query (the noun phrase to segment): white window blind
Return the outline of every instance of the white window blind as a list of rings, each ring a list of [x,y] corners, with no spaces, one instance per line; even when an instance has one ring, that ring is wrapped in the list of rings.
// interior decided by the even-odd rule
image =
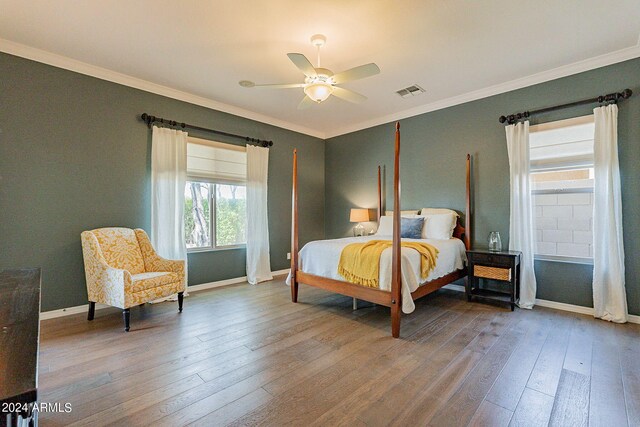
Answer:
[[[187,147],[187,175],[190,180],[204,181],[206,182],[236,184],[246,182],[246,148],[243,146],[239,146],[201,139],[189,137]]]
[[[563,120],[531,127],[530,134],[530,162],[532,171],[554,170],[593,166],[593,150],[594,128],[593,115],[573,119]]]

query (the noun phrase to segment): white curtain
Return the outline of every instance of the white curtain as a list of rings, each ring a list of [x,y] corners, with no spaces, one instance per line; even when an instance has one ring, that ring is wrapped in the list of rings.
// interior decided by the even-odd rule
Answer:
[[[594,316],[606,320],[619,323],[626,323],[628,315],[625,288],[625,274],[620,177],[617,141],[617,105],[613,104],[603,107],[595,108],[594,163],[595,180],[594,195],[594,260],[593,283]]]
[[[247,228],[246,263],[247,279],[250,284],[256,284],[260,282],[272,279],[270,264],[269,237],[267,203],[267,185],[269,148],[247,145]]]
[[[522,251],[522,256],[520,268],[520,292],[519,307],[530,309],[534,307],[536,295],[536,281],[534,269],[534,246],[532,212],[529,169],[529,121],[506,126],[506,134],[510,171],[510,225],[509,250]]]
[[[150,239],[152,244],[160,256],[171,259],[187,261],[184,231],[184,196],[186,181],[187,133],[171,129],[153,126],[152,138],[151,185],[151,230]]]

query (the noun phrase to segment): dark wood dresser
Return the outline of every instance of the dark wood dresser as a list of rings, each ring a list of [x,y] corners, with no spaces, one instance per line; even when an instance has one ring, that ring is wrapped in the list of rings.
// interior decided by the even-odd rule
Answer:
[[[37,401],[37,373],[38,361],[41,272],[39,268],[33,269],[7,270],[0,272],[0,426],[6,425],[13,426],[37,425],[37,411],[33,411],[33,406]]]

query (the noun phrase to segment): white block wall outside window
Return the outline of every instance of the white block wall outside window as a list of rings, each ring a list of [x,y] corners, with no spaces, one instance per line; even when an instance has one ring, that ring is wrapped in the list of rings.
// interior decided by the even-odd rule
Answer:
[[[565,203],[561,205],[541,205],[540,201],[547,204],[550,198],[540,196],[550,196],[549,194],[539,195],[534,195],[534,206],[537,214],[534,221],[536,232],[536,254],[555,256],[568,256],[586,258],[593,257],[593,234],[592,227],[593,205],[593,193],[566,193],[552,196],[557,197],[556,203]]]

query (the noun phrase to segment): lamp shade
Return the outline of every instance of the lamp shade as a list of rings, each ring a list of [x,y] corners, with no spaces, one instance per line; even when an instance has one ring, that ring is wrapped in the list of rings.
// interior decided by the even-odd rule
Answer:
[[[350,210],[350,222],[367,222],[370,220],[369,215],[369,210],[367,209],[355,209],[355,208]]]

